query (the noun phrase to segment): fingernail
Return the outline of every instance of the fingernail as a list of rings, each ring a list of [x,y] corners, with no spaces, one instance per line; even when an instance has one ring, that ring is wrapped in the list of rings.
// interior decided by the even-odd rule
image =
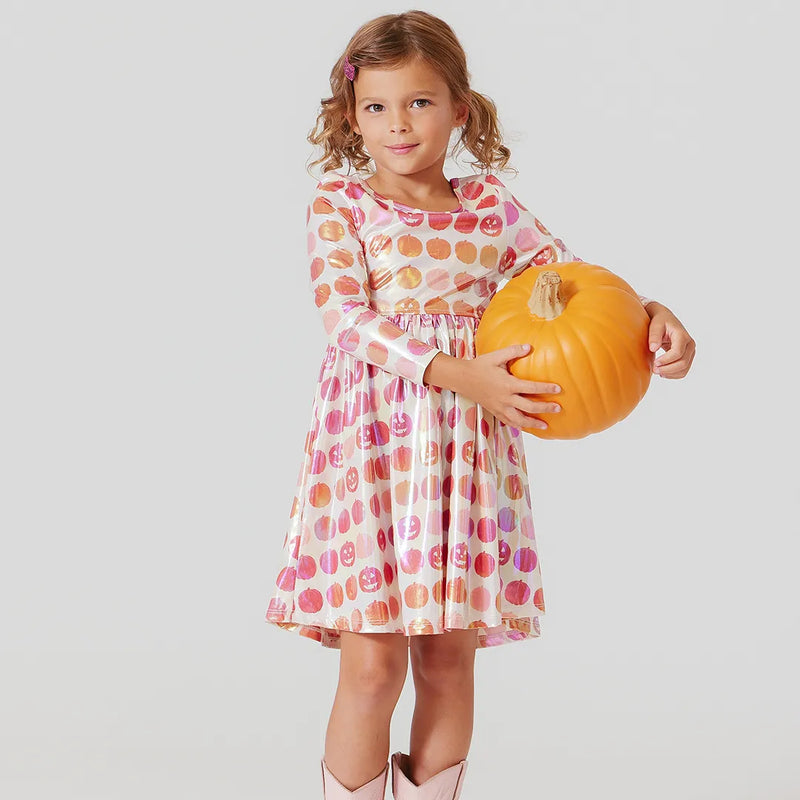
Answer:
[[[658,348],[658,344],[655,342],[651,342],[650,344],[650,348],[651,352],[655,352]]]

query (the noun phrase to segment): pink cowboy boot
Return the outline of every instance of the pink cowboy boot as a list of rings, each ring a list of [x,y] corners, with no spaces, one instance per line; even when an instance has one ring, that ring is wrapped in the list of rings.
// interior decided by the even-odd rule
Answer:
[[[433,775],[420,785],[413,783],[404,770],[408,768],[408,755],[401,752],[397,752],[392,755],[391,761],[392,771],[392,788],[394,800],[459,800],[467,766],[467,759],[463,760]]]
[[[344,787],[328,768],[323,756],[321,760],[323,783],[323,796],[325,800],[383,800],[388,776],[389,764],[388,761],[383,769],[377,776],[361,786],[351,791]]]

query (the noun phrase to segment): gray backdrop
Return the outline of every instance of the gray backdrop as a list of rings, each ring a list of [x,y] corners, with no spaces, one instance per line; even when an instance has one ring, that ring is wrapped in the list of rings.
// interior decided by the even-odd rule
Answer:
[[[319,761],[337,677],[339,653],[266,624],[262,618],[277,570],[326,336],[308,288],[304,227],[311,129],[331,66],[356,28],[370,17],[415,6],[368,3],[286,3],[133,1],[0,4],[0,213],[2,404],[0,794],[23,798],[321,798]],[[542,638],[477,652],[475,730],[463,800],[492,796],[670,800],[788,800],[800,797],[800,750],[797,418],[796,414],[797,198],[796,10],[787,2],[499,2],[418,3],[450,21],[467,52],[474,87],[495,99],[519,177],[508,179],[516,196],[583,259],[607,266],[675,312],[698,342],[697,358],[685,380],[654,378],[648,395],[627,419],[602,434],[574,442],[525,441],[547,604]],[[410,675],[392,724],[392,749],[407,749],[413,690]],[[473,171],[464,158],[447,176]]]

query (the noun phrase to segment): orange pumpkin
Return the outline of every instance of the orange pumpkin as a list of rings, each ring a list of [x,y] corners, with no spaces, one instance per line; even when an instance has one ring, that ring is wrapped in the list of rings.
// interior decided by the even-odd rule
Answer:
[[[521,428],[526,432],[544,439],[577,439],[604,430],[626,417],[640,401],[648,389],[654,357],[648,346],[649,317],[633,288],[620,277],[600,266],[575,261],[539,266],[532,264],[494,295],[479,322],[475,338],[476,355],[481,355],[518,343],[531,343],[531,349],[527,355],[508,361],[508,369],[514,376],[527,380],[557,383],[562,389],[560,393],[526,395],[531,399],[559,403],[562,411],[532,414],[547,422],[548,428]]]

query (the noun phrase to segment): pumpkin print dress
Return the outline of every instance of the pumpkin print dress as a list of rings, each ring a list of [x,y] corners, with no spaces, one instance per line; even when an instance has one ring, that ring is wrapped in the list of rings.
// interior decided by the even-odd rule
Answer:
[[[476,327],[501,280],[513,278],[531,263],[540,265],[579,260],[494,175],[484,173],[450,179],[456,207],[447,212],[418,210],[384,197],[367,184],[368,175],[329,171],[316,187],[306,210],[311,292],[328,338],[311,407],[311,418],[283,545],[281,566],[271,590],[265,621],[331,648],[340,648],[340,631],[428,635],[475,627],[478,649],[538,637],[545,606],[522,434],[464,396],[422,381],[427,366],[439,351],[461,359],[473,359]]]

